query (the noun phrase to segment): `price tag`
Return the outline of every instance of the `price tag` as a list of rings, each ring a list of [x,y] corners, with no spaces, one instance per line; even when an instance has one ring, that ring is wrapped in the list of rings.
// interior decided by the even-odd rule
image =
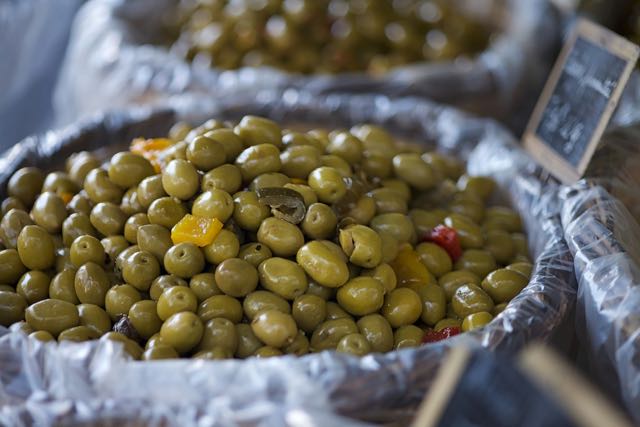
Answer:
[[[569,184],[578,180],[584,173],[621,95],[639,55],[639,47],[601,26],[581,18],[577,23],[571,36],[564,46],[539,99],[523,137],[525,148],[542,166],[563,182]]]
[[[430,392],[421,405],[411,427],[446,427],[450,426],[471,427],[511,427],[515,426],[536,427],[631,427],[626,419],[594,390],[565,363],[547,349],[535,346],[524,351],[517,361],[486,351],[470,351],[461,347],[452,350],[439,372]]]

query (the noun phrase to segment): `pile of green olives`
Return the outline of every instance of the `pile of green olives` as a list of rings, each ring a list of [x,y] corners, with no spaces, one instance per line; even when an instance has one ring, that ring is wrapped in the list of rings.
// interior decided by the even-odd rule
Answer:
[[[405,0],[399,1],[377,0],[266,0],[262,1],[192,0],[180,2],[176,26],[169,31],[175,39],[173,50],[188,60],[200,65],[226,69],[235,69],[245,66],[271,66],[297,73],[330,73],[364,71],[375,75],[382,74],[399,65],[425,61],[449,60],[464,55],[473,55],[486,49],[492,31],[488,26],[460,11],[447,0]]]
[[[214,359],[299,355],[328,350],[360,355],[422,345],[426,331],[469,331],[489,323],[527,284],[532,270],[520,216],[508,207],[486,206],[496,184],[488,177],[464,175],[464,166],[454,158],[395,140],[385,130],[373,125],[359,125],[350,129],[293,131],[262,117],[246,116],[236,124],[212,119],[196,127],[181,122],[174,125],[166,138],[133,140],[128,151],[121,151],[106,161],[89,152],[78,152],[67,159],[65,170],[46,173],[35,167],[20,168],[10,177],[0,209],[0,325],[10,326],[42,341],[116,340],[135,358],[142,360],[187,357]],[[453,240],[439,241],[436,231],[445,230]]]

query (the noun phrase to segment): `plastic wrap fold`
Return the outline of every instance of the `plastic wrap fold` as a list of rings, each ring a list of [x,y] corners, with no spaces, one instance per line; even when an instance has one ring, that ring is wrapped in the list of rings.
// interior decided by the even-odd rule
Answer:
[[[576,329],[581,346],[585,349],[589,371],[610,396],[622,402],[636,422],[640,424],[640,227],[622,203],[607,192],[603,187],[583,181],[562,192],[563,203],[562,218],[566,240],[574,257],[575,270],[578,281],[578,289],[576,315]]]
[[[463,344],[511,354],[532,340],[547,340],[572,309],[576,290],[573,261],[563,237],[557,186],[540,181],[532,172],[536,169],[503,128],[489,120],[472,118],[451,108],[410,99],[396,101],[383,97],[364,96],[346,97],[335,95],[320,97],[289,90],[264,93],[252,103],[182,101],[171,104],[172,110],[156,111],[141,109],[101,115],[62,130],[27,139],[0,158],[0,189],[14,169],[27,164],[50,168],[62,162],[71,152],[108,146],[125,146],[133,136],[164,136],[176,118],[198,121],[211,117],[234,120],[246,114],[266,115],[286,125],[338,128],[364,122],[377,123],[399,136],[467,158],[470,173],[492,175],[499,184],[498,198],[513,205],[523,217],[536,263],[530,283],[487,327],[444,341],[415,348],[358,358],[330,352],[294,357],[221,361],[183,361],[133,362],[124,359],[120,348],[112,344],[41,345],[15,332],[5,333],[0,342],[0,424],[37,421],[43,424],[82,422],[106,424],[130,417],[157,425],[297,425],[304,416],[325,427],[332,419],[313,416],[327,411],[371,421],[393,421],[402,425],[411,409],[415,408],[432,382],[441,361],[452,345]]]
[[[476,11],[492,11],[479,17],[498,30],[488,49],[473,60],[415,64],[398,68],[378,80],[364,73],[345,73],[332,76],[303,76],[265,67],[223,71],[191,65],[158,43],[162,29],[168,17],[175,16],[176,2],[172,0],[92,0],[87,3],[78,15],[73,28],[69,49],[56,95],[56,106],[61,121],[65,123],[91,112],[136,103],[161,102],[166,96],[185,93],[235,96],[255,93],[259,89],[292,88],[308,90],[318,94],[345,92],[354,93],[373,93],[391,96],[419,96],[471,110],[479,114],[502,118],[518,129],[523,128],[557,52],[562,28],[560,14],[545,0],[491,0],[480,2],[472,0],[456,0]]]

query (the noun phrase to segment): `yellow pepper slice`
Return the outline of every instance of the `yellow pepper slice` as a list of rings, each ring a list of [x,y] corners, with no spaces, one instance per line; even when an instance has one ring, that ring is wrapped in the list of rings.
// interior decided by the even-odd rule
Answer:
[[[411,246],[408,245],[401,248],[397,256],[390,264],[396,274],[398,287],[412,287],[412,285],[427,284],[435,284],[437,283],[434,277],[427,268],[421,261],[418,255]]]
[[[161,153],[171,146],[174,142],[172,140],[165,138],[155,138],[151,139],[137,138],[132,141],[130,148],[131,152],[142,156],[149,160],[158,174],[161,171],[163,163]]]
[[[201,247],[207,246],[213,242],[223,227],[223,223],[217,219],[198,216],[187,214],[172,228],[171,234],[171,238],[174,244],[189,242]]]

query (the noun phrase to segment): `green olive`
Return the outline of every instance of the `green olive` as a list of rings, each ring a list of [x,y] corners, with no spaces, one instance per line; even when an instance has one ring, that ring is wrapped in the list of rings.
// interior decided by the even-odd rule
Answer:
[[[147,300],[143,300],[134,303],[129,309],[128,313],[128,317],[135,329],[142,338],[147,339],[159,332],[162,324],[162,321],[157,313],[157,304],[155,301]]]
[[[415,229],[418,235],[425,235],[433,230],[437,225],[441,224],[443,218],[440,218],[440,216],[434,212],[421,209],[411,209],[408,214],[412,221]]]
[[[521,232],[523,228],[520,216],[513,210],[507,207],[496,206],[488,208],[487,207],[484,227],[488,229],[501,229],[511,233]]]
[[[102,267],[92,262],[88,262],[79,268],[75,274],[74,285],[75,291],[78,298],[81,303],[94,304],[104,308],[105,297],[107,292],[110,287],[110,280]]]
[[[249,146],[253,146],[263,144],[271,144],[277,147],[282,147],[282,132],[278,124],[271,120],[261,117],[247,115],[242,118],[238,125],[234,128],[234,132]]]
[[[152,202],[160,198],[168,196],[162,185],[162,175],[153,175],[142,180],[138,186],[137,195],[138,201],[143,208],[148,209]]]
[[[160,338],[176,350],[179,354],[183,354],[187,353],[195,347],[200,341],[203,335],[204,329],[203,323],[196,314],[188,311],[185,311],[174,314],[164,321],[160,330]]]
[[[173,348],[168,345],[158,345],[145,350],[141,357],[142,360],[151,360],[174,359],[179,358],[178,354]]]
[[[50,299],[45,299],[29,306],[24,312],[25,318],[28,324],[36,330],[44,330],[56,337],[63,331],[79,325],[80,319],[77,308],[72,304],[65,301]]]
[[[329,155],[331,154],[321,156],[321,162],[322,166],[332,168],[338,172],[341,177],[348,177],[352,176],[353,172],[351,167],[347,161],[340,157],[336,155]]]
[[[334,203],[341,199],[346,194],[347,189],[341,175],[338,170],[332,167],[323,166],[313,170],[308,177],[308,184],[314,191],[321,202],[328,204]]]
[[[162,173],[162,184],[165,191],[168,195],[183,200],[187,200],[194,196],[200,187],[199,176],[197,171],[193,164],[186,160],[178,159],[174,159],[167,164]]]
[[[515,248],[513,242],[509,233],[503,230],[496,229],[490,230],[485,233],[485,249],[491,253],[496,261],[501,264],[508,264],[509,262],[515,254]]]
[[[107,171],[99,168],[95,168],[88,172],[84,181],[84,190],[89,198],[93,203],[108,202],[116,204],[119,204],[124,193],[123,189],[115,184],[109,179]]]
[[[292,261],[282,258],[274,257],[264,261],[259,265],[258,270],[260,284],[266,289],[288,300],[292,300],[301,295],[305,292],[308,286],[308,282],[304,270],[299,265]]]
[[[321,285],[317,283],[310,279],[306,294],[318,296],[326,301],[330,300],[335,296],[336,290],[335,288],[326,287]]]
[[[282,165],[282,172],[292,178],[306,179],[311,171],[321,166],[321,153],[319,149],[311,145],[294,145],[289,147],[281,153],[280,157]]]
[[[60,196],[52,192],[44,192],[36,199],[31,212],[31,216],[36,224],[40,226],[50,233],[55,233],[60,231],[63,223],[67,216],[67,210],[65,204]]]
[[[132,244],[137,244],[137,234],[138,230],[141,226],[150,224],[147,215],[144,213],[138,213],[129,217],[126,221],[124,227],[124,238]]]
[[[408,205],[407,200],[402,197],[402,195],[389,188],[382,187],[371,191],[368,193],[374,200],[377,214],[394,213],[399,213],[406,214],[408,211]]]
[[[239,323],[242,319],[243,315],[243,309],[241,303],[235,298],[225,295],[213,295],[198,305],[197,315],[205,322],[213,318],[225,318],[231,321],[235,324]]]
[[[0,291],[0,325],[8,327],[17,322],[25,319],[25,309],[27,309],[28,304],[24,297],[14,292]]]
[[[385,289],[379,281],[373,278],[367,277],[358,277],[349,281],[337,290],[337,301],[346,311],[353,315],[360,316],[371,314],[378,311],[382,306],[384,299]]]
[[[324,321],[327,315],[326,301],[321,297],[314,295],[305,294],[298,297],[293,301],[292,310],[292,316],[300,328],[307,333],[312,333],[318,325]]]
[[[0,283],[16,284],[20,278],[27,270],[23,264],[18,253],[15,249],[6,249],[1,251],[0,252]]]
[[[257,238],[259,242],[269,247],[275,256],[288,257],[295,255],[304,243],[304,238],[303,234],[298,227],[282,219],[271,217],[263,221],[258,230]]]
[[[453,228],[456,230],[461,245],[463,249],[475,249],[482,248],[484,244],[484,240],[481,228],[467,217],[457,214],[452,214],[445,218],[444,222],[446,226]]]
[[[100,241],[95,237],[88,235],[84,235],[76,238],[70,246],[69,259],[76,269],[88,262],[92,262],[103,266],[105,259],[105,251]]]
[[[294,318],[289,314],[283,313],[277,310],[266,310],[261,312],[252,320],[251,325],[253,331],[257,338],[266,344],[275,348],[280,348],[290,344],[295,339],[298,330]]]
[[[235,324],[236,332],[238,339],[238,343],[235,356],[242,359],[252,356],[255,352],[263,346],[263,344],[255,335],[252,330],[250,324]]]
[[[264,346],[257,349],[253,355],[254,356],[258,358],[263,358],[280,356],[284,354],[282,351],[276,348],[269,346]]]
[[[493,309],[494,304],[490,296],[478,286],[470,284],[465,284],[458,288],[453,296],[451,303],[453,310],[458,317],[464,318],[470,314],[484,311],[489,312]]]
[[[463,332],[465,332],[482,327],[489,323],[494,318],[491,314],[487,312],[479,312],[470,314],[464,318],[461,328]]]
[[[455,264],[455,270],[463,270],[470,271],[476,274],[481,278],[483,278],[493,270],[497,269],[497,264],[491,253],[485,250],[469,249],[462,254]]]
[[[313,203],[308,208],[304,218],[300,225],[305,235],[312,239],[325,239],[334,235],[338,221],[335,212],[327,205],[323,203]]]
[[[18,236],[17,243],[17,248],[20,259],[23,265],[32,270],[45,270],[55,265],[55,248],[53,239],[44,229],[36,225],[29,225],[24,227]]]
[[[164,255],[164,266],[167,272],[182,278],[189,278],[201,272],[205,266],[205,260],[204,255],[201,249],[192,243],[180,243],[170,248]]]
[[[496,304],[507,302],[514,298],[528,284],[528,279],[519,272],[505,268],[496,270],[487,275],[486,277],[482,282],[482,289],[489,294]]]
[[[226,154],[223,144],[213,139],[203,135],[200,135],[193,139],[188,145],[186,152],[187,159],[201,171],[206,172],[211,170],[225,163],[226,161]]]
[[[203,177],[201,187],[202,191],[207,191],[217,189],[224,191],[230,194],[236,193],[242,187],[242,175],[240,169],[236,166],[232,164],[225,164],[208,171]]]
[[[97,232],[91,222],[89,216],[82,213],[74,213],[65,219],[62,226],[62,232],[63,242],[65,246],[71,246],[74,240],[81,236],[97,236]]]
[[[137,231],[137,243],[140,249],[148,252],[154,255],[158,261],[163,261],[166,253],[173,245],[170,232],[168,229],[160,225],[155,224],[141,225]]]
[[[309,207],[318,201],[317,197],[314,191],[310,187],[306,185],[289,183],[284,185],[284,188],[291,189],[299,193],[303,197],[305,206]]]
[[[67,169],[69,176],[76,184],[81,185],[85,180],[85,178],[90,171],[100,166],[100,161],[91,153],[83,151],[71,155],[67,162]]]
[[[422,302],[420,296],[413,290],[406,288],[396,288],[385,296],[381,312],[390,324],[394,328],[415,323],[422,313]]]
[[[325,151],[329,154],[338,156],[342,158],[350,164],[355,164],[359,163],[362,157],[363,147],[362,141],[360,139],[348,132],[338,132],[338,133],[330,135],[330,141]]]
[[[383,263],[372,269],[362,271],[362,275],[372,277],[376,279],[384,286],[385,292],[389,292],[396,288],[397,284],[397,280],[396,275],[392,267],[389,264]]]
[[[370,223],[370,227],[377,232],[382,237],[381,233],[384,232],[390,234],[397,242],[402,243],[410,242],[416,239],[416,233],[413,224],[408,216],[400,213],[388,213],[375,216]]]
[[[20,279],[16,287],[16,292],[24,298],[30,304],[43,300],[49,297],[49,292],[50,278],[46,273],[39,271],[27,271]]]
[[[162,275],[154,279],[149,290],[149,294],[152,300],[157,301],[165,289],[176,286],[188,286],[188,283],[183,279],[173,275]]]
[[[147,212],[147,216],[150,223],[160,225],[166,228],[170,229],[182,219],[188,212],[182,203],[177,199],[170,197],[162,197],[152,202]]]
[[[372,196],[368,195],[364,195],[358,199],[354,205],[348,211],[345,216],[349,217],[354,219],[356,223],[363,224],[368,224],[375,215],[376,213],[376,202]]]
[[[69,212],[76,213],[81,213],[88,216],[93,206],[92,202],[86,194],[86,192],[82,191],[81,192],[72,197],[72,199],[67,204],[67,208]]]
[[[0,238],[5,246],[10,249],[17,249],[17,240],[19,235],[23,228],[29,225],[35,225],[28,213],[22,210],[16,209],[12,209],[3,216],[0,222]]]
[[[26,206],[31,206],[39,195],[44,182],[44,174],[39,169],[31,167],[25,167],[15,172],[8,181],[7,188],[8,195],[19,200]]]
[[[490,177],[476,176],[472,176],[464,175],[459,178],[457,185],[461,191],[469,192],[477,195],[485,200],[490,196],[494,189],[496,185],[494,181]]]
[[[231,129],[222,128],[218,129],[214,129],[205,133],[204,136],[222,144],[225,156],[227,162],[233,162],[242,151],[244,148],[243,142]]]
[[[249,190],[254,191],[264,188],[275,187],[282,187],[287,184],[291,183],[291,179],[287,175],[280,173],[275,172],[271,173],[267,173],[261,174],[254,178],[251,182],[249,186]]]
[[[533,269],[533,265],[529,263],[521,262],[517,262],[506,266],[506,269],[516,271],[518,272],[528,279],[529,277],[530,279]]]
[[[243,304],[242,303],[245,316],[251,321],[261,312],[267,310],[277,310],[287,314],[291,313],[291,308],[285,299],[271,292],[262,290],[258,290],[247,295],[244,299]]]
[[[446,314],[447,302],[445,292],[440,286],[430,284],[421,287],[417,290],[422,302],[422,312],[421,317],[422,321],[428,325],[434,325],[443,318],[444,318]]]
[[[241,297],[245,296],[254,290],[258,283],[258,272],[251,264],[238,258],[231,258],[224,261],[216,267],[215,274],[215,280],[220,290],[226,294],[235,297]]]
[[[336,352],[352,354],[358,356],[363,356],[371,352],[371,346],[366,338],[362,334],[356,333],[352,333],[341,338],[336,348]]]
[[[363,225],[356,224],[347,227],[339,231],[339,240],[344,253],[349,257],[349,261],[354,264],[366,268],[372,268],[380,264],[382,257],[382,242],[378,234],[372,229]]]
[[[149,160],[139,155],[129,152],[121,152],[112,156],[108,170],[108,177],[113,183],[125,189],[136,186],[145,178],[154,175],[155,171]]]
[[[243,191],[236,193],[233,197],[234,204],[233,217],[234,221],[241,227],[249,231],[257,231],[263,222],[270,214],[268,206],[260,203],[256,193],[252,191]]]
[[[419,154],[407,153],[400,154],[397,154],[393,159],[393,164],[395,175],[415,188],[419,190],[428,190],[434,186],[436,178],[432,167],[423,161]]]
[[[215,318],[206,322],[202,338],[197,347],[198,350],[208,350],[216,348],[223,348],[230,352],[230,357],[235,353],[238,347],[238,335],[234,324],[227,319],[221,318]]]
[[[394,334],[394,349],[400,349],[404,348],[417,347],[422,344],[422,340],[424,336],[424,331],[420,328],[414,325],[406,325],[397,329]]]
[[[99,306],[92,304],[78,304],[77,308],[79,316],[79,324],[91,328],[96,331],[99,335],[103,335],[111,330],[111,320],[107,312]]]
[[[49,297],[52,299],[57,299],[69,302],[75,305],[79,303],[75,290],[74,284],[75,278],[75,270],[65,269],[53,277],[49,285]]]
[[[349,278],[349,270],[346,263],[327,246],[320,241],[311,241],[300,248],[297,253],[296,258],[297,262],[305,271],[308,275],[320,285],[333,288],[339,287],[346,283]]]
[[[439,278],[438,282],[441,288],[444,290],[447,300],[451,300],[456,290],[461,286],[465,284],[471,284],[479,286],[481,281],[481,280],[475,273],[468,271],[463,270],[459,271],[453,271],[446,274]]]
[[[213,189],[202,193],[197,197],[193,203],[192,209],[192,213],[197,216],[208,218],[215,218],[222,222],[226,222],[230,218],[233,213],[234,207],[234,202],[231,196],[223,190]]]
[[[261,143],[249,147],[242,151],[235,160],[235,165],[239,167],[241,173],[244,181],[250,181],[259,175],[266,173],[279,172],[282,166],[280,158],[280,153],[277,147],[271,144],[265,143]]]
[[[142,299],[142,298],[138,290],[130,285],[118,285],[113,287],[108,290],[105,296],[105,310],[114,322],[123,315],[127,315],[130,309],[134,304]]]
[[[47,342],[54,341],[55,339],[49,332],[45,331],[36,331],[29,334],[29,337],[37,340],[43,342]]]
[[[202,302],[212,296],[222,294],[222,292],[217,285],[215,281],[215,277],[214,273],[201,273],[192,277],[189,282],[189,286],[198,299],[198,302]]]
[[[129,338],[123,334],[118,332],[108,332],[99,339],[106,341],[110,341],[120,343],[119,345],[121,345],[123,350],[131,357],[135,360],[139,360],[143,354],[143,350],[138,343]]]
[[[427,242],[419,244],[416,248],[416,252],[422,262],[433,275],[437,277],[441,277],[452,270],[452,261],[447,251],[437,244]]]
[[[82,342],[91,340],[99,338],[98,333],[94,330],[86,326],[81,325],[66,329],[59,334],[58,339],[59,342],[65,341]]]
[[[377,313],[364,316],[358,320],[357,325],[360,332],[366,339],[370,346],[372,352],[385,352],[390,351],[393,347],[394,341],[393,332],[389,323],[384,317]]]
[[[212,243],[203,248],[204,254],[207,261],[212,264],[219,264],[227,259],[237,257],[240,249],[240,244],[238,238],[232,231],[226,230],[221,230]]]
[[[123,278],[127,284],[131,285],[140,291],[148,291],[154,279],[156,279],[160,274],[160,265],[159,263],[152,253],[145,251],[138,251],[126,258],[122,264],[121,270]]]

